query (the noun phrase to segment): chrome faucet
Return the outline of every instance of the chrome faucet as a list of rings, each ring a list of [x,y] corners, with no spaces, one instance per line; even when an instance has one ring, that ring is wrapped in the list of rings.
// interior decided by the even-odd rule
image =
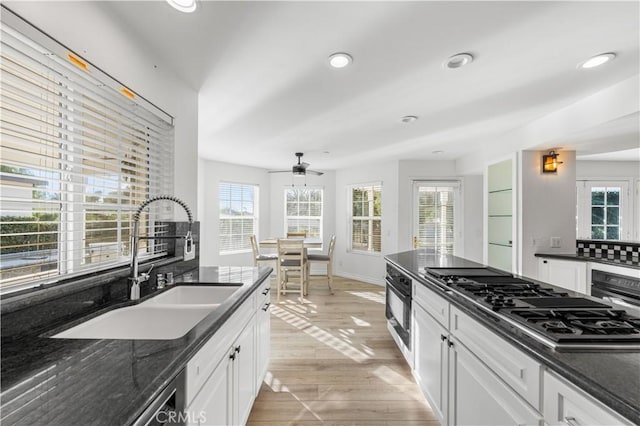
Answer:
[[[153,266],[145,273],[139,273],[138,256],[139,239],[157,240],[155,239],[170,239],[185,238],[185,243],[183,260],[187,261],[195,258],[195,246],[192,236],[192,227],[193,219],[191,211],[185,203],[177,198],[172,196],[157,196],[148,199],[141,204],[134,215],[133,231],[131,248],[132,252],[131,265],[131,276],[129,279],[132,283],[130,297],[131,300],[137,300],[140,296],[140,284],[149,280],[151,270]],[[159,236],[139,237],[139,226],[140,216],[144,208],[153,202],[163,200],[173,201],[183,207],[187,214],[189,223],[186,236]]]

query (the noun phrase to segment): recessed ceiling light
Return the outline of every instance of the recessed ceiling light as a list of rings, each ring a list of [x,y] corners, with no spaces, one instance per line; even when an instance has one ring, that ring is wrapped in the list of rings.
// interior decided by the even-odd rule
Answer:
[[[616,57],[615,53],[610,52],[610,53],[599,54],[599,55],[590,58],[584,62],[578,65],[578,67],[586,69],[591,68],[597,67],[605,63],[610,61]]]
[[[333,54],[329,56],[329,62],[332,67],[337,68],[342,68],[347,66],[352,63],[353,59],[352,56],[346,53],[342,53],[338,52]]]
[[[436,150],[432,151],[432,153],[438,155],[438,154],[442,154],[445,152],[442,150]]]
[[[195,0],[166,0],[168,4],[178,11],[186,13],[190,13],[196,10],[197,5]]]
[[[462,67],[472,62],[473,62],[474,58],[471,54],[467,53],[459,53],[448,58],[448,60],[443,64],[448,68],[453,69]]]
[[[417,116],[409,115],[402,117],[401,120],[404,123],[410,123],[415,121],[419,118]]]

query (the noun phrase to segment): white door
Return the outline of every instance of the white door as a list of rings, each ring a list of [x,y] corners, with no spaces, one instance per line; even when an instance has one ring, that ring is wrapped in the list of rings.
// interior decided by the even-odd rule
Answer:
[[[463,238],[461,215],[461,186],[459,181],[415,181],[413,185],[413,249],[425,249],[430,252],[442,254],[453,254],[462,255]]]

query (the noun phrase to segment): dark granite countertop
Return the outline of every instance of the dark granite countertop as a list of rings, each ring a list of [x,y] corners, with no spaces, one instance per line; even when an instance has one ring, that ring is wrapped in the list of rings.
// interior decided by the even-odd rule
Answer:
[[[489,319],[485,313],[462,297],[444,292],[445,287],[435,279],[424,274],[424,267],[479,266],[483,265],[453,256],[432,255],[416,250],[385,256],[386,260],[397,266],[417,281],[435,291],[482,324],[542,364],[578,387],[635,424],[640,424],[640,350],[612,350],[583,351],[571,350],[559,351],[546,346],[503,321],[493,317]],[[545,286],[554,287],[546,283]]]
[[[2,340],[1,367],[2,391],[0,395],[2,406],[1,423],[5,425],[61,425],[127,425],[136,420],[161,391],[186,365],[188,361],[269,275],[271,268],[235,267],[206,267],[176,278],[177,284],[242,283],[241,289],[208,315],[183,337],[172,340],[115,340],[53,339],[40,335]],[[115,304],[111,309],[136,302]],[[63,330],[59,328],[43,335],[53,334]],[[89,316],[105,312],[102,310]]]
[[[635,269],[640,269],[640,262],[638,258],[630,258],[610,257],[606,258],[602,257],[597,257],[576,253],[536,253],[535,257],[543,257],[574,261],[591,262],[624,267]]]

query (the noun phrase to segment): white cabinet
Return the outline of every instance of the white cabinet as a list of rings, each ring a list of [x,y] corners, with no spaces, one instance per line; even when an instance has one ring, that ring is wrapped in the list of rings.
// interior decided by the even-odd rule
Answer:
[[[253,293],[187,363],[186,372],[186,391],[185,400],[188,424],[192,426],[233,425],[244,425],[248,419],[254,400],[267,369],[270,350],[269,283],[265,282]]]
[[[427,313],[419,304],[415,304],[413,312],[414,318],[413,324],[414,340],[414,376],[439,421],[444,424],[444,413],[446,413],[448,371],[447,366],[447,339],[448,331]]]
[[[442,424],[461,425],[542,425],[542,416],[538,411],[541,366],[450,304],[443,297],[416,283],[413,313],[414,375],[434,413]]]
[[[267,285],[258,290],[257,296],[259,301],[256,316],[257,329],[256,367],[256,393],[258,393],[267,371],[270,357],[270,304],[270,285]]]
[[[545,371],[544,376],[544,417],[547,424],[551,426],[559,425],[566,426],[613,425],[631,425],[632,423],[618,415],[583,393],[574,386],[557,377],[552,373]]]
[[[552,258],[538,257],[538,280],[549,283],[553,285],[582,293],[586,295],[588,291],[587,270],[587,262],[563,260]]]
[[[522,399],[508,386],[455,338],[450,338],[449,361],[449,411],[447,424],[452,425],[534,425],[538,426],[542,425],[542,416]]]

